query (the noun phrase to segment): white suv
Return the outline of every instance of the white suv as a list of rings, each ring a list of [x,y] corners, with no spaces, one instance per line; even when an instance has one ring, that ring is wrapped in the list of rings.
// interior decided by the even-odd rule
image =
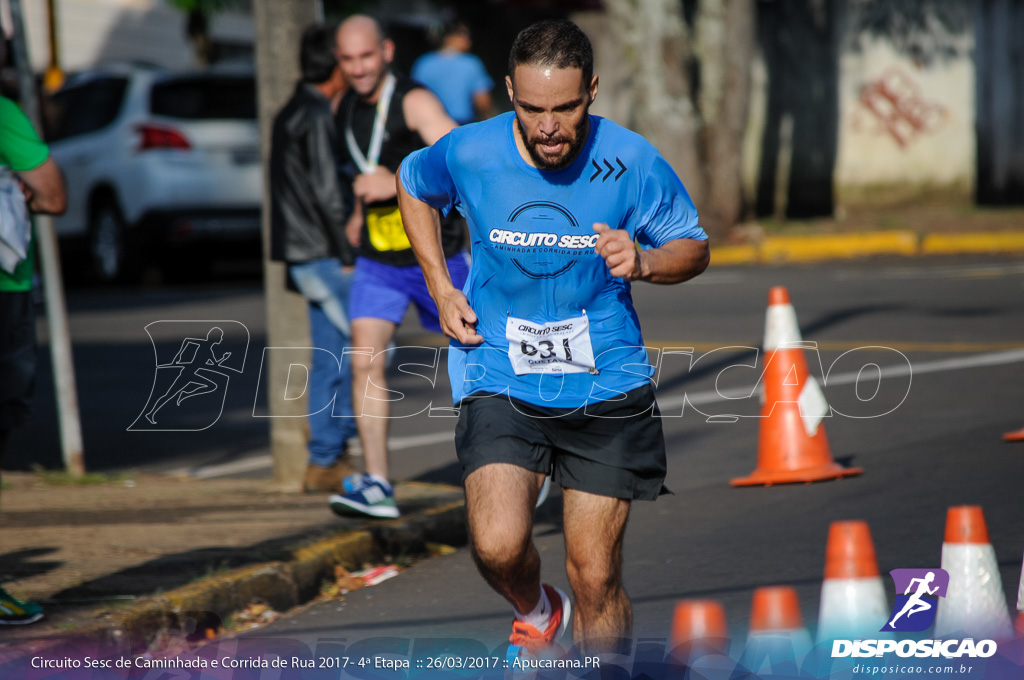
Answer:
[[[74,75],[51,97],[45,110],[51,154],[65,173],[68,192],[68,211],[56,221],[57,234],[64,239],[84,240],[88,248],[90,272],[100,281],[129,278],[168,246],[192,244],[204,248],[216,242],[259,241],[262,182],[254,75],[251,69],[231,68],[177,74],[135,65],[113,65]]]

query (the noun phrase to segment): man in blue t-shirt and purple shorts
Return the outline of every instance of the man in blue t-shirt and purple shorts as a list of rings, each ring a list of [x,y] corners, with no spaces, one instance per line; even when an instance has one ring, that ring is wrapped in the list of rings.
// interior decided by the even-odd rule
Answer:
[[[456,126],[435,95],[427,89],[390,69],[396,45],[384,35],[381,25],[369,16],[355,15],[342,22],[336,34],[338,63],[351,88],[337,106],[338,162],[354,169],[353,192],[358,200],[357,211],[348,231],[349,240],[359,247],[349,303],[353,348],[370,350],[352,353],[353,406],[367,471],[346,480],[343,492],[330,497],[330,506],[337,514],[392,518],[400,516],[389,477],[387,434],[389,399],[385,381],[386,351],[410,304],[416,305],[423,328],[440,333],[436,308],[406,236],[397,203],[394,171],[408,154],[434,142]],[[454,280],[465,281],[469,260],[463,249],[463,226],[447,221],[440,230],[448,267]]]
[[[404,224],[451,344],[449,366],[454,401],[460,408],[455,447],[463,467],[471,547],[482,576],[515,608],[511,645],[536,655],[553,646],[573,620],[574,637],[588,654],[616,647],[631,635],[632,609],[621,580],[621,548],[631,501],[656,499],[662,491],[666,467],[665,445],[650,379],[653,375],[630,294],[631,281],[674,284],[698,276],[709,264],[708,240],[685,188],[666,161],[642,137],[588,112],[598,87],[590,41],[569,21],[544,21],[522,31],[512,47],[506,84],[515,112],[453,130],[430,147],[409,155],[400,167],[398,197]],[[562,488],[567,572],[576,607],[563,591],[540,581],[540,558],[531,538],[534,503],[547,471]],[[438,213],[454,209],[466,219],[471,233],[473,266],[463,290],[451,281],[437,233]]]

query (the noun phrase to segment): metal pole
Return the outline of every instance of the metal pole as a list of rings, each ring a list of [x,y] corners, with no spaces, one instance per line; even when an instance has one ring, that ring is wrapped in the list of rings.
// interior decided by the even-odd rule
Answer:
[[[47,215],[36,215],[34,223],[41,260],[47,319],[50,332],[50,346],[57,400],[63,458],[66,470],[73,476],[81,476],[85,473],[82,437],[72,353],[68,329],[58,246],[52,218]],[[35,81],[29,57],[22,10],[21,0],[9,0],[12,19],[12,44],[18,69],[22,108],[40,134],[42,130]]]
[[[60,66],[60,60],[59,43],[57,33],[57,19],[56,0],[47,0],[48,30],[50,57],[50,62],[44,76],[44,89],[49,92],[55,91],[63,84],[64,74]]]

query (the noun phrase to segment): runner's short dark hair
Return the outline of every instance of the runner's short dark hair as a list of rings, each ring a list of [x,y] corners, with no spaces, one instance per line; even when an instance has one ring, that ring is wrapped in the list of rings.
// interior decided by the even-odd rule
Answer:
[[[329,80],[338,64],[334,51],[335,47],[335,28],[322,23],[316,23],[307,27],[302,34],[300,46],[300,64],[302,81],[313,84],[320,84]]]
[[[593,76],[593,49],[589,38],[576,24],[567,20],[546,20],[534,24],[520,32],[514,42],[509,56],[508,73],[510,77],[514,77],[514,70],[518,65],[549,66],[557,68],[581,68],[584,86],[588,86]]]
[[[443,38],[463,32],[469,33],[469,28],[465,21],[455,17],[445,21],[441,29],[440,36],[443,40]]]

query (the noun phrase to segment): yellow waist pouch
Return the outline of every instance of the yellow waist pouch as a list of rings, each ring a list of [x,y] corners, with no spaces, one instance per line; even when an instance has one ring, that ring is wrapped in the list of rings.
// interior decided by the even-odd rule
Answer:
[[[405,250],[411,248],[411,244],[405,232],[399,209],[396,205],[395,207],[382,207],[368,209],[365,217],[369,239],[373,247],[379,252]]]

